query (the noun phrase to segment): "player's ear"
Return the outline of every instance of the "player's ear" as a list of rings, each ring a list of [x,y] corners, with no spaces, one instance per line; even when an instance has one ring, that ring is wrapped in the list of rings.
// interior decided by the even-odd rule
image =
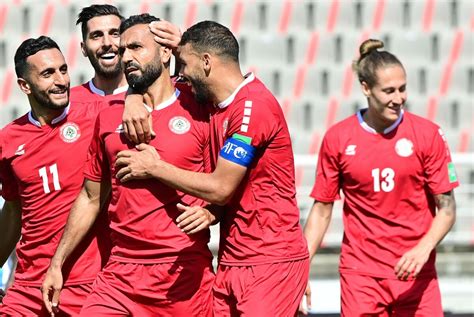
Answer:
[[[26,80],[22,78],[18,78],[17,81],[18,84],[21,90],[27,95],[31,93],[31,89],[29,84]]]
[[[212,56],[208,53],[203,53],[201,59],[203,68],[207,75],[210,72],[212,64]]]
[[[165,46],[161,46],[160,51],[161,49],[161,60],[163,64],[165,64],[169,63],[171,58],[172,52],[172,51],[169,47]]]
[[[84,42],[82,42],[80,43],[81,49],[81,51],[84,57],[87,57],[87,53],[86,51]]]
[[[369,97],[371,93],[370,88],[366,82],[364,81],[363,80],[361,86],[363,94],[367,97]]]

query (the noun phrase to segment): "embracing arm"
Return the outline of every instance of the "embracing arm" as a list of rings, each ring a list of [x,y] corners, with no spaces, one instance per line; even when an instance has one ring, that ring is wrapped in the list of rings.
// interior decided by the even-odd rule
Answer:
[[[124,111],[122,117],[122,121],[125,134],[129,140],[136,144],[143,143],[148,143],[155,135],[152,125],[152,117],[150,112],[145,108],[142,95],[135,92],[130,88],[125,98],[125,102]]]
[[[0,230],[2,237],[0,240],[0,268],[5,263],[10,255],[14,249],[17,242],[19,241],[21,233],[21,206],[20,201],[5,201],[2,211],[0,214]]]
[[[216,205],[207,205],[206,207],[194,206],[185,206],[179,203],[178,202],[177,207],[182,213],[177,217],[176,221],[177,225],[181,230],[187,234],[193,234],[200,231],[208,228],[212,225],[217,224],[220,220],[224,207]]]
[[[146,144],[141,144],[136,148],[140,151],[122,151],[118,153],[115,165],[118,170],[117,177],[121,182],[129,181],[134,179],[155,178],[173,188],[202,199],[213,204],[220,205],[225,205],[230,200],[241,181],[246,174],[247,168],[235,163],[219,157],[215,170],[211,173],[198,173],[178,168],[166,162],[161,160],[155,148]]]
[[[154,170],[153,176],[169,186],[214,204],[222,206],[228,203],[246,173],[247,168],[219,157],[216,168],[211,174],[192,172],[178,168],[161,160],[162,166]]]
[[[453,191],[435,195],[434,196],[438,211],[434,218],[430,228],[415,247],[404,254],[396,265],[395,268],[395,273],[400,280],[408,277],[411,273],[415,277],[419,274],[422,268],[427,261],[431,252],[442,240],[452,227],[455,222],[456,216],[456,205]]]
[[[68,257],[82,240],[94,223],[101,210],[101,193],[108,195],[109,191],[110,185],[96,182],[86,179],[79,195],[76,199],[72,207],[66,224],[65,229],[55,253],[51,261],[50,266],[47,272],[42,286],[43,300],[50,314],[58,306],[59,296],[63,283],[61,268]]]

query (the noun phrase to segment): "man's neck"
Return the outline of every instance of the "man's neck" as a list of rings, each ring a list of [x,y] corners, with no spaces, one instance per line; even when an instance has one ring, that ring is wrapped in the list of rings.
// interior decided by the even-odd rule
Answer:
[[[234,93],[234,92],[245,79],[245,77],[241,74],[240,69],[234,69],[236,70],[226,72],[224,76],[217,76],[218,80],[211,84],[210,84],[209,88],[213,95],[214,104],[217,105],[225,100]]]
[[[65,109],[64,108],[58,109],[52,109],[41,106],[33,102],[30,102],[31,108],[31,113],[34,119],[38,121],[41,125],[42,126],[49,124],[56,118],[57,118],[63,113]]]
[[[92,80],[93,83],[95,87],[101,90],[107,95],[113,94],[116,89],[127,85],[127,82],[125,77],[123,74],[117,77],[113,78],[108,78],[106,79],[102,77],[97,74],[96,73]]]
[[[147,89],[143,96],[145,104],[153,108],[154,108],[172,97],[175,91],[175,88],[172,81],[170,77],[163,74]]]

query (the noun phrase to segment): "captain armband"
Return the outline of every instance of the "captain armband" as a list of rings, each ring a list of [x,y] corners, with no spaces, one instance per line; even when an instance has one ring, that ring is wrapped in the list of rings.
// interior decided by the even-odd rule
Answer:
[[[251,138],[246,137],[235,134],[233,136],[225,141],[224,145],[220,151],[220,156],[225,159],[245,167],[249,167],[253,160],[255,153],[256,149],[250,144]]]

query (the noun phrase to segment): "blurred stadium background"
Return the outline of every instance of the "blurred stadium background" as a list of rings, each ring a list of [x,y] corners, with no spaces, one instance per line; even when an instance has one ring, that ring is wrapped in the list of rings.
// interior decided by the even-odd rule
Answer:
[[[1,0],[0,5],[0,127],[29,110],[26,98],[17,87],[13,64],[14,51],[25,38],[47,34],[59,43],[68,62],[73,86],[89,80],[93,72],[88,60],[82,56],[79,45],[81,38],[79,28],[75,26],[76,17],[82,7],[94,3],[108,3],[118,6],[124,16],[147,12],[180,25],[183,30],[198,21],[209,19],[217,21],[229,27],[240,41],[242,72],[253,71],[259,76],[279,99],[289,124],[295,153],[298,198],[302,225],[313,202],[308,196],[314,180],[316,159],[320,142],[326,129],[334,123],[352,114],[366,104],[356,78],[351,70],[351,62],[357,57],[359,44],[367,38],[378,38],[384,41],[387,49],[399,57],[406,68],[408,76],[408,109],[441,125],[447,136],[462,186],[456,192],[458,216],[455,226],[440,246],[437,261],[444,307],[448,315],[452,314],[474,316],[474,145],[473,137],[474,127],[473,103],[474,91],[474,2],[470,0],[259,0],[191,0],[187,1],[155,0],[112,1],[58,0]],[[339,313],[339,289],[337,268],[339,248],[342,235],[342,205],[339,201],[322,250],[313,261],[312,275],[313,293],[313,313]],[[218,229],[213,227],[212,248],[217,249]]]

